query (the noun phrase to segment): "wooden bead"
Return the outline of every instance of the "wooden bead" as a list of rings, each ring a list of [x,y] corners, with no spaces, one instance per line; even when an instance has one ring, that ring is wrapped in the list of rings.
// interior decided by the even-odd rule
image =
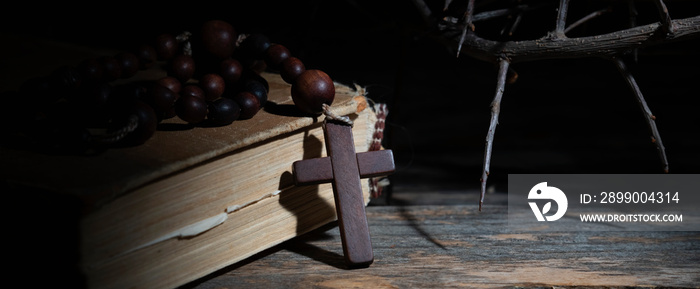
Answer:
[[[147,69],[151,67],[156,63],[157,59],[157,53],[154,47],[150,45],[145,44],[140,46],[136,49],[136,55],[139,61],[140,69]]]
[[[95,58],[87,58],[79,63],[76,68],[81,75],[83,79],[83,81],[88,82],[94,82],[101,81],[103,74],[103,70],[102,66],[99,61]]]
[[[116,80],[120,78],[122,74],[122,70],[121,65],[115,57],[111,56],[103,56],[98,59],[101,64],[103,72],[103,80],[108,82]]]
[[[257,73],[251,72],[249,73],[245,73],[244,78],[247,80],[252,80],[260,82],[265,88],[265,92],[269,92],[269,84],[266,79],[259,74]]]
[[[261,59],[257,59],[255,60],[249,61],[247,62],[247,66],[243,66],[256,74],[264,73],[263,72],[267,70],[267,62]]]
[[[233,100],[229,98],[220,98],[208,104],[208,111],[207,120],[210,125],[217,126],[221,126],[230,124],[238,118],[240,114],[241,110],[238,104]]]
[[[175,102],[175,110],[178,117],[187,122],[194,124],[202,122],[206,118],[207,114],[207,104],[204,99],[192,96],[182,96]]]
[[[234,96],[233,100],[237,102],[241,109],[241,112],[239,118],[242,119],[249,119],[253,117],[260,110],[261,106],[259,102],[257,97],[251,93],[246,91],[244,91],[239,93]]]
[[[270,42],[268,38],[263,34],[257,33],[252,33],[247,36],[241,43],[238,49],[241,57],[249,59],[264,59],[266,50],[270,47]]]
[[[155,43],[155,48],[157,55],[158,59],[164,60],[168,60],[172,58],[177,54],[178,44],[176,39],[172,34],[165,33],[157,36]]]
[[[158,119],[152,107],[142,101],[138,100],[132,104],[120,120],[120,121],[115,122],[121,124],[121,126],[116,126],[117,129],[124,126],[129,116],[134,115],[138,118],[136,129],[127,135],[123,140],[124,143],[135,145],[139,145],[144,143],[154,135],[158,124]]]
[[[223,60],[220,65],[220,74],[227,83],[232,84],[238,82],[241,76],[243,71],[243,67],[239,61],[235,59],[229,58],[230,59]]]
[[[268,98],[267,94],[267,90],[265,86],[261,81],[254,79],[247,79],[243,91],[246,91],[254,95],[258,100],[259,106],[262,107],[266,104]]]
[[[204,100],[205,98],[205,94],[201,87],[199,85],[193,84],[188,84],[183,87],[180,93],[181,97],[194,97],[199,98]]]
[[[233,53],[235,47],[235,43],[237,39],[237,35],[233,27],[227,22],[219,20],[211,20],[204,23],[201,30],[201,39],[204,49],[214,56],[221,59],[229,58]]]
[[[121,73],[120,78],[129,78],[133,76],[138,72],[140,65],[137,56],[132,53],[126,52],[116,54],[115,59],[119,62],[121,69]]]
[[[273,44],[268,48],[266,52],[265,59],[267,65],[274,69],[278,69],[281,67],[281,63],[292,55],[290,52],[285,46],[278,44]]]
[[[205,96],[205,100],[212,101],[222,96],[224,92],[225,88],[225,83],[223,78],[217,74],[209,73],[211,74],[206,74],[201,77],[199,81],[199,86],[203,89]]]
[[[160,120],[170,118],[175,116],[174,107],[175,102],[179,96],[176,93],[164,86],[154,83],[150,88],[146,96],[145,100],[153,109],[157,116]]]
[[[326,104],[331,105],[335,96],[335,88],[332,79],[323,71],[311,69],[313,70],[307,70],[298,77],[293,85],[291,90],[292,98],[296,106],[305,113],[314,114],[318,114],[322,113],[322,104]]]
[[[174,57],[171,62],[169,68],[168,75],[176,78],[183,83],[187,82],[187,81],[193,77],[195,70],[195,63],[193,58],[188,55],[181,54]]]
[[[182,88],[182,85],[180,81],[176,78],[172,76],[168,76],[160,78],[156,82],[156,83],[168,88],[169,89],[176,93],[180,93]]]
[[[293,84],[298,76],[302,74],[306,70],[304,65],[302,61],[295,57],[290,57],[285,60],[282,63],[280,74],[284,81],[290,84]]]

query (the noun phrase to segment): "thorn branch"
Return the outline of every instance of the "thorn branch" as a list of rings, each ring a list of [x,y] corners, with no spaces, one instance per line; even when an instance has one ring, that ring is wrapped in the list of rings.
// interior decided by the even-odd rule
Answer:
[[[571,0],[560,0],[560,2],[558,10],[558,15],[557,17],[555,30],[553,36],[556,38],[566,38],[565,34],[566,20],[568,12],[569,2]]]
[[[479,205],[479,211],[481,211],[485,195],[487,181],[489,173],[493,142],[496,128],[500,111],[500,105],[504,90],[509,69],[510,61],[503,57],[499,62],[499,68],[497,80],[497,87],[495,96],[491,104],[491,116],[490,125],[486,139],[486,144],[481,181],[481,191]]]
[[[661,28],[663,32],[667,35],[672,35],[675,31],[674,23],[673,22],[671,18],[668,10],[663,0],[655,0],[656,4],[658,9],[659,9]]]
[[[643,114],[652,135],[652,142],[656,145],[660,160],[661,160],[663,171],[668,173],[669,169],[668,161],[660,135],[655,123],[656,117],[653,115],[646,102],[641,91],[634,78],[625,64],[621,59],[617,57],[611,58],[633,92]]]

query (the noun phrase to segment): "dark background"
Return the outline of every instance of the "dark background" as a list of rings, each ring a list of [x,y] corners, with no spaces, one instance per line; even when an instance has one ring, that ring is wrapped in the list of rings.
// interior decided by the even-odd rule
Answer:
[[[356,83],[366,87],[372,100],[390,104],[385,146],[394,150],[397,171],[391,178],[393,196],[400,199],[402,193],[415,193],[425,196],[423,202],[429,202],[430,193],[445,192],[476,200],[482,167],[486,133],[489,125],[491,101],[495,93],[497,69],[494,65],[465,56],[455,57],[455,45],[436,41],[434,23],[426,23],[411,1],[347,1],[256,1],[216,3],[194,2],[182,5],[168,4],[146,9],[142,3],[115,2],[96,6],[44,5],[36,7],[25,4],[4,11],[2,33],[21,37],[34,37],[90,47],[126,50],[151,40],[160,33],[193,30],[206,19],[228,20],[241,33],[262,32],[275,42],[285,45],[310,68],[325,70],[335,81],[347,84]],[[508,173],[662,173],[661,165],[643,117],[632,93],[613,64],[604,58],[549,60],[515,63],[511,66],[519,75],[517,82],[506,86],[494,146],[489,183],[496,185],[496,191],[504,192]],[[636,63],[629,54],[625,58],[657,120],[657,124],[668,155],[671,173],[699,173],[700,123],[697,86],[699,41],[691,40],[640,49]],[[569,38],[624,29],[629,25],[627,1],[573,1],[569,16],[569,23],[593,11],[611,6],[612,11],[569,33]],[[543,36],[555,25],[557,1],[517,1],[522,4],[545,3],[541,9],[527,13],[511,39],[535,39]],[[666,1],[672,17],[681,18],[700,15],[700,6],[694,1]],[[502,18],[493,21],[476,23],[478,33],[492,39],[508,39],[497,34],[512,19]],[[653,1],[635,1],[639,15],[636,22],[640,25],[658,21],[658,13]],[[477,1],[476,13],[506,7],[516,1]],[[435,12],[443,6],[441,1],[427,1]],[[9,62],[14,56],[5,52],[2,59]],[[386,200],[374,200],[372,204],[383,204]]]

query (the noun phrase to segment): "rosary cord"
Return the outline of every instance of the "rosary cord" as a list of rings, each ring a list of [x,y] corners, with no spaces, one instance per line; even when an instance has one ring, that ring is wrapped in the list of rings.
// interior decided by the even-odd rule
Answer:
[[[374,132],[372,141],[369,148],[370,151],[377,150],[381,149],[381,143],[383,139],[386,118],[388,113],[388,109],[386,104],[382,103],[374,103],[374,109],[377,119],[374,127],[375,131]]]
[[[191,43],[189,40],[192,34],[189,31],[185,31],[180,34],[176,36],[176,40],[181,43],[185,42],[184,43],[182,50],[183,48],[183,54],[191,56],[192,54],[192,48]]]
[[[388,113],[388,109],[386,103],[374,103],[374,109],[377,119],[374,127],[375,129],[373,134],[372,141],[368,150],[371,151],[376,151],[381,149],[381,144],[384,135],[385,121]],[[381,196],[382,190],[382,186],[379,185],[380,178],[370,178],[370,193],[373,198],[377,198]]]
[[[124,127],[120,129],[110,133],[101,135],[94,135],[90,137],[90,142],[98,143],[103,144],[110,144],[115,143],[119,141],[135,130],[138,126],[138,117],[135,115],[130,115]]]
[[[369,149],[369,151],[373,151],[380,150],[384,132],[385,122],[388,112],[387,104],[381,103],[375,103],[374,109],[377,119],[374,127],[375,129]],[[332,112],[329,105],[322,103],[323,113],[326,117],[324,121],[329,121],[327,120],[342,122],[352,127],[353,123],[348,116],[340,116]],[[379,178],[370,178],[370,193],[373,198],[381,196],[382,188],[379,184]]]
[[[332,120],[332,121],[336,121],[344,123],[350,126],[353,126],[353,123],[348,116],[340,116],[330,110],[330,106],[328,104],[324,103],[322,105],[323,110],[323,114],[326,116],[325,121]]]

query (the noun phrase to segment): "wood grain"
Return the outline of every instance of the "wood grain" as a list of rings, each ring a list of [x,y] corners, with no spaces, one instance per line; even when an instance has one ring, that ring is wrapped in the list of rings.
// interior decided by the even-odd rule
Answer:
[[[332,182],[336,208],[344,255],[347,263],[356,266],[367,266],[373,262],[373,256],[371,240],[365,212],[365,206],[362,195],[359,171],[351,126],[327,121],[325,125],[325,134],[327,152],[331,159],[334,181]]]
[[[218,288],[451,288],[459,287],[555,288],[681,287],[697,287],[700,281],[700,232],[592,232],[524,233],[506,231],[507,205],[490,206],[479,214],[476,205],[462,206],[366,207],[374,247],[375,261],[371,267],[359,270],[346,270],[337,243],[340,237],[336,226],[327,226],[268,250],[249,259],[184,287],[201,289]]]

